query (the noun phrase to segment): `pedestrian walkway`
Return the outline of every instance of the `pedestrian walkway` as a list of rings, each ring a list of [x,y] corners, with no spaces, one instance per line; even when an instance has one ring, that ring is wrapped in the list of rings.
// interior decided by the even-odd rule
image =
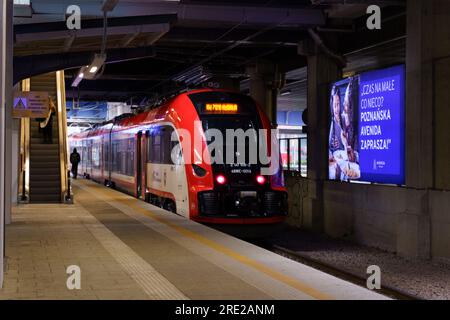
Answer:
[[[6,269],[4,287],[0,292],[0,299],[230,299],[237,300],[286,299],[385,299],[380,295],[328,275],[197,223],[191,221],[90,181],[81,180],[74,183],[75,205],[41,204],[21,205],[13,209],[13,223],[6,229]],[[81,269],[81,290],[68,290],[66,283],[68,278],[67,267],[76,265]]]

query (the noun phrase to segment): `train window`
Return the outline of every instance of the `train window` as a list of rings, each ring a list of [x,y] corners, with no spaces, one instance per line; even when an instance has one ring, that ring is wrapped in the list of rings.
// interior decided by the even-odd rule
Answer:
[[[153,138],[153,143],[151,151],[150,151],[152,155],[152,159],[151,157],[153,163],[161,163],[161,134],[160,130],[156,130],[154,133]]]
[[[94,142],[93,145],[92,153],[93,167],[98,169],[99,167],[100,169],[100,158],[101,146],[99,142]]]
[[[172,159],[171,158],[172,144],[171,137],[174,130],[171,126],[167,126],[163,132],[164,141],[163,146],[162,155],[163,153],[163,163],[165,164],[169,164],[173,165]]]
[[[153,150],[152,152],[153,144],[153,135],[150,131],[148,134],[147,141],[147,161],[149,162],[153,162]]]
[[[152,129],[149,134],[148,139],[148,160],[150,163],[163,164],[173,164],[171,154],[173,147],[179,142],[172,142],[171,139],[174,128],[170,126],[161,126]]]
[[[91,165],[92,157],[92,144],[90,140],[88,140],[87,143],[87,155],[88,165]]]
[[[158,164],[161,163],[161,127],[157,127],[152,129],[149,135],[148,154],[148,160],[150,163],[154,163]]]
[[[126,140],[126,146],[127,148],[125,153],[124,151],[125,157],[126,166],[125,169],[125,175],[130,176],[134,176],[134,162],[135,146],[135,142],[134,137],[130,139]]]
[[[105,169],[108,170],[109,166],[109,144],[107,140],[105,139],[103,142],[103,156]]]
[[[135,142],[134,138],[128,138],[130,139],[114,140],[113,138],[111,154],[112,164],[112,171],[121,174],[129,176],[134,176],[134,169],[135,165],[134,161],[135,157]]]
[[[225,117],[209,116],[204,116],[202,120],[203,129],[206,131],[209,129],[215,129],[220,130],[225,138],[227,130],[242,130],[245,132],[250,129],[255,131],[249,131],[248,135],[245,139],[244,145],[240,145],[241,140],[236,138],[232,145],[227,145],[228,141],[225,139],[221,148],[211,148],[212,144],[215,140],[213,138],[208,144],[212,157],[221,161],[227,161],[227,151],[230,147],[235,149],[235,155],[241,147],[245,148],[245,163],[250,163],[250,146],[255,145],[259,148],[258,133],[257,131],[259,127],[257,119],[253,117],[242,116],[238,117],[232,116]],[[237,160],[234,156],[233,164]]]
[[[83,139],[81,146],[80,154],[81,156],[81,164],[83,168],[82,170],[84,170],[85,154],[85,146],[84,148],[85,143]]]
[[[117,145],[115,141],[112,141],[111,144],[111,161],[112,165],[111,170],[114,171],[115,171],[115,164],[117,156]]]
[[[122,164],[122,153],[120,149],[120,140],[113,142],[113,171],[119,173],[121,172]]]

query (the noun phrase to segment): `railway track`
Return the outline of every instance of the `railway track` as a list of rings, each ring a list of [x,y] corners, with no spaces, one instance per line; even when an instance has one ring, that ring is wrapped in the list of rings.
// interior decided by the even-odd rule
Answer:
[[[290,259],[309,266],[313,268],[334,276],[362,287],[366,288],[367,278],[358,275],[341,269],[339,269],[334,266],[306,256],[299,253],[280,246],[267,243],[262,244],[260,243],[253,243],[265,249]],[[420,297],[414,296],[390,286],[382,285],[382,288],[378,292],[383,295],[396,300],[422,300]]]

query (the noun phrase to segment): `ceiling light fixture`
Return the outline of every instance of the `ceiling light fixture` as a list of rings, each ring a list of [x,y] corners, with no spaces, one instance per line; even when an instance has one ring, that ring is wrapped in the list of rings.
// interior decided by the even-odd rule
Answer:
[[[91,80],[95,79],[99,71],[103,73],[105,63],[107,58],[106,53],[107,29],[107,12],[112,12],[120,0],[105,0],[102,5],[102,9],[104,17],[104,28],[101,53],[99,54],[95,54],[90,64],[81,68],[77,76],[72,83],[72,87],[77,87],[83,79]]]
[[[91,62],[86,68],[89,71],[85,76],[86,79],[91,80],[95,78],[97,72],[104,66],[106,59],[106,54],[95,54],[94,57]]]
[[[85,67],[80,68],[80,69],[77,75],[73,81],[71,86],[74,87],[78,87],[79,83],[85,78],[85,72],[87,68],[87,67],[83,66]]]
[[[279,94],[282,96],[287,96],[291,94],[293,92],[290,90],[285,90],[287,91],[283,91]]]
[[[33,13],[30,0],[14,0],[13,3],[13,16],[17,18],[31,18]]]

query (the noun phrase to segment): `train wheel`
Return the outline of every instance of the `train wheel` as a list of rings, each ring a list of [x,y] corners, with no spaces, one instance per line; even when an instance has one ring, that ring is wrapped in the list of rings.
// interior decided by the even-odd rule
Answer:
[[[151,194],[149,194],[148,197],[149,203],[155,206],[159,206],[159,204],[158,197],[155,196]]]
[[[164,204],[163,208],[168,211],[175,213],[176,213],[176,207],[175,203],[171,200],[166,200],[164,203]]]

